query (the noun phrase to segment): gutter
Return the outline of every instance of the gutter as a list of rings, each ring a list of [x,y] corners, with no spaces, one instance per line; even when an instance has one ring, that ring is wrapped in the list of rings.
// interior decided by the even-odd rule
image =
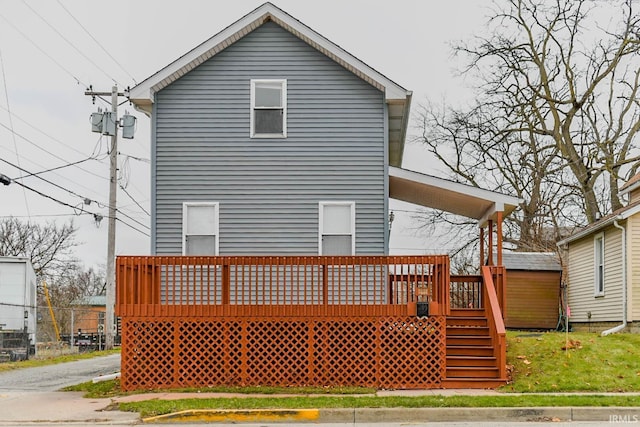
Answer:
[[[618,224],[618,217],[613,221],[613,225],[617,228],[621,230],[622,234],[622,250],[623,272],[622,289],[623,311],[623,320],[622,324],[610,329],[606,330],[601,333],[601,336],[606,336],[615,333],[619,332],[625,329],[627,325],[627,265],[626,242],[626,229]]]

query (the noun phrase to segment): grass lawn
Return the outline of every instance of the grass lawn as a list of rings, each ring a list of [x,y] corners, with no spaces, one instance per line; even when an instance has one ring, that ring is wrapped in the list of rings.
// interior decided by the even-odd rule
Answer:
[[[512,383],[500,388],[506,392],[559,392],[570,391],[611,392],[640,391],[640,334],[615,334],[604,337],[594,333],[559,333],[555,332],[543,333],[535,333],[508,331],[507,352],[508,365],[512,366]]]
[[[191,409],[311,408],[400,407],[515,407],[560,406],[640,406],[640,396],[603,396],[597,394],[604,392],[640,391],[640,334],[619,334],[602,337],[594,333],[572,333],[568,334],[554,332],[542,333],[508,331],[507,354],[513,381],[499,389],[504,393],[497,396],[450,396],[382,397],[372,396],[374,389],[351,387],[329,388],[235,387],[222,387],[180,390],[185,391],[251,393],[264,394],[265,397],[162,400],[153,399],[141,402],[119,403],[118,409],[139,412],[144,417]],[[95,384],[87,383],[68,388],[86,392],[88,397],[105,397],[125,394],[119,390],[118,380]],[[527,394],[539,392],[584,392],[580,395],[558,396]],[[280,393],[301,395],[298,397],[280,397],[271,395]],[[319,397],[309,397],[308,394],[327,394]],[[528,393],[514,396],[513,392]]]

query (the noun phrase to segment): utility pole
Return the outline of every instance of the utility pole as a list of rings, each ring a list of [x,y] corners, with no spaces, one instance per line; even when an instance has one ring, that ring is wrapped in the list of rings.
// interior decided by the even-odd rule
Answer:
[[[106,135],[111,135],[110,162],[109,203],[108,233],[107,252],[107,273],[105,327],[105,349],[111,349],[114,347],[115,327],[115,248],[117,204],[116,206],[117,188],[117,127],[118,122],[117,113],[119,96],[125,96],[125,93],[118,93],[117,86],[113,86],[111,92],[94,92],[91,87],[84,94],[94,97],[99,96],[111,96],[111,115],[106,114],[101,117],[105,122],[101,132]]]

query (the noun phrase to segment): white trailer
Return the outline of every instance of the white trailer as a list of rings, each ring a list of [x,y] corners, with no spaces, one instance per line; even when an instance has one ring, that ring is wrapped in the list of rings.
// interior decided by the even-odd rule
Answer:
[[[36,337],[36,314],[37,300],[36,289],[37,283],[35,273],[29,259],[22,257],[0,257],[0,355],[9,356],[12,360],[26,358],[31,350],[35,349]]]

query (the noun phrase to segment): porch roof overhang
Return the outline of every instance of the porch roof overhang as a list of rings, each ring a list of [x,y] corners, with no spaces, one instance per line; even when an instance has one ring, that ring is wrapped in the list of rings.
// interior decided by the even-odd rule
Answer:
[[[510,215],[524,200],[511,196],[475,187],[401,168],[389,166],[389,197],[418,205],[441,210],[455,214],[478,220],[479,225],[483,226],[490,220],[497,220],[497,212],[502,212],[503,216]]]

